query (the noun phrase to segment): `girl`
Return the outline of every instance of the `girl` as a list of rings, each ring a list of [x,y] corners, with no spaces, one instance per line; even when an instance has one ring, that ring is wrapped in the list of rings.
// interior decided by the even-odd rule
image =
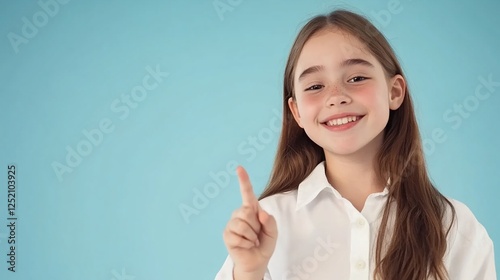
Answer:
[[[223,235],[229,255],[215,279],[253,279],[293,280],[304,279],[376,279],[391,280],[450,279],[455,280],[496,279],[492,241],[483,227],[464,204],[444,197],[432,184],[426,171],[422,146],[412,102],[404,74],[394,52],[382,34],[362,16],[339,9],[325,16],[318,16],[309,21],[300,32],[293,45],[286,66],[284,79],[283,126],[270,182],[258,200],[254,195],[247,173],[242,167],[237,168],[243,204],[232,215]]]

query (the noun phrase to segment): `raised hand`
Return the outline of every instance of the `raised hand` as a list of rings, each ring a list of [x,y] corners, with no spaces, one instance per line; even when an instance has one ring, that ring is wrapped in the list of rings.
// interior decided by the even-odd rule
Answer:
[[[223,238],[230,255],[234,263],[234,269],[233,273],[236,280],[245,279],[262,279],[266,270],[267,265],[274,251],[277,238],[277,228],[275,219],[261,208],[255,195],[247,173],[244,168],[240,166],[236,170],[238,176],[242,201],[242,206],[234,212],[224,231]]]

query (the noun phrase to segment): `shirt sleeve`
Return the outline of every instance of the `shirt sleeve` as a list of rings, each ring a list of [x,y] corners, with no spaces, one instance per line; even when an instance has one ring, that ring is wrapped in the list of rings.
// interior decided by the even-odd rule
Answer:
[[[448,272],[451,279],[455,279],[466,280],[470,279],[481,280],[497,280],[495,265],[494,252],[494,246],[492,241],[483,225],[482,226],[469,209],[463,204],[455,202],[457,218],[455,236],[450,248],[447,260]]]
[[[233,275],[233,270],[234,264],[230,256],[227,256],[227,257],[223,265],[217,274],[215,278],[215,280],[234,280]],[[264,276],[263,280],[272,280],[272,279],[270,275],[269,270],[267,270]]]
[[[497,279],[496,275],[493,244],[490,238],[486,236],[485,238],[476,242],[472,243],[464,238],[457,238],[456,241],[464,243],[455,243],[455,252],[450,259],[450,270],[449,268],[450,279],[460,279],[495,280]]]
[[[496,280],[497,278],[495,266],[494,253],[494,248],[492,240],[488,237],[485,241],[485,249],[484,253],[478,255],[479,259],[478,270],[475,275],[473,279],[488,279]],[[480,260],[482,256],[482,261]]]

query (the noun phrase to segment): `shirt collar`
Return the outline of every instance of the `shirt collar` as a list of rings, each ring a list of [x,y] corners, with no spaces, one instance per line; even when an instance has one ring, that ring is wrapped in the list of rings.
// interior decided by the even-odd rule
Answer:
[[[326,188],[331,189],[336,195],[341,196],[329,183],[327,179],[325,169],[325,164],[322,160],[313,170],[306,179],[301,182],[298,187],[296,210],[298,210],[304,206],[310,203],[320,192]]]
[[[300,209],[314,200],[319,194],[319,193],[325,189],[332,191],[336,198],[342,198],[341,194],[334,188],[331,185],[328,181],[326,176],[325,163],[326,162],[322,161],[313,170],[306,179],[301,182],[298,187],[296,207],[296,211]],[[377,197],[378,196],[384,196],[388,194],[388,189],[386,186],[382,192],[372,194],[371,196]]]

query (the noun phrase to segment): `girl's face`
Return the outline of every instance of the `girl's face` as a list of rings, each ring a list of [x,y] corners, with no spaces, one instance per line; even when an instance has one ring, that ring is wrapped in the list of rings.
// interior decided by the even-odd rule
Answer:
[[[299,126],[303,128],[310,139],[323,148],[327,154],[347,155],[361,151],[365,154],[369,150],[377,151],[383,140],[383,131],[388,121],[390,110],[398,109],[404,99],[405,81],[401,75],[397,75],[391,78],[387,78],[382,66],[361,41],[347,33],[335,29],[321,30],[314,35],[306,42],[297,62],[294,78],[295,99],[289,98],[288,103],[293,115]]]

